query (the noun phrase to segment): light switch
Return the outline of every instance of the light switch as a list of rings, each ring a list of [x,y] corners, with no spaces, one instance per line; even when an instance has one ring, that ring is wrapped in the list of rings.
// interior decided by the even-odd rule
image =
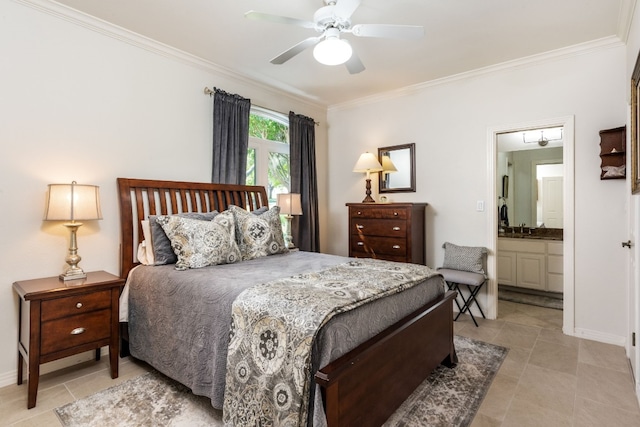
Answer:
[[[479,200],[478,202],[477,200],[476,210],[479,212],[483,212],[484,210],[484,202],[483,200]]]

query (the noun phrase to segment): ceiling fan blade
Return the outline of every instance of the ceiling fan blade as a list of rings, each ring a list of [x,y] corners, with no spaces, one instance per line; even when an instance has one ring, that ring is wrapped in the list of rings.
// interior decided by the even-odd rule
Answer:
[[[353,26],[351,31],[353,35],[360,37],[374,37],[400,39],[417,39],[424,36],[424,27],[420,26],[404,25],[376,24],[358,24]]]
[[[347,21],[359,6],[362,0],[337,0],[333,10],[335,15],[344,19]]]
[[[301,26],[301,27],[315,29],[315,22],[307,21],[299,19],[276,15],[268,14],[251,10],[245,13],[245,17],[249,19],[263,21],[268,21],[276,23],[292,25]]]
[[[365,68],[359,57],[353,52],[351,57],[350,58],[345,64],[350,74],[357,74],[365,70]]]
[[[274,58],[270,62],[273,64],[282,64],[292,58],[306,49],[315,45],[323,38],[321,37],[310,37],[300,42],[282,53]]]

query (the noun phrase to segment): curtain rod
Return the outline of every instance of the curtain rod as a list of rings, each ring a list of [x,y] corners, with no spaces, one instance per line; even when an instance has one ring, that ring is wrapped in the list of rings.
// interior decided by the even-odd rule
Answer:
[[[252,104],[253,106],[276,112],[277,113],[281,114],[286,117],[288,117],[288,113],[286,114],[282,112],[258,105],[254,104]],[[215,92],[215,91],[205,86],[204,90],[204,94],[207,95],[212,96]],[[320,123],[316,121],[314,121],[315,126],[320,124]]]

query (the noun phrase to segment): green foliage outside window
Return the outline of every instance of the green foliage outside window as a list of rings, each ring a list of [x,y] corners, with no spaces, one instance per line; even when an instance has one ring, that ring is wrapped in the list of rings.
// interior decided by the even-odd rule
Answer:
[[[254,114],[250,115],[249,135],[260,139],[285,143],[289,144],[289,129],[287,125],[265,117]]]
[[[270,203],[275,203],[275,197],[274,190],[283,188],[290,189],[290,166],[288,149],[285,149],[286,153],[268,150],[268,164],[267,168],[268,178],[268,183],[265,185]],[[289,130],[288,125],[264,116],[256,114],[251,114],[249,133],[250,137],[257,138],[264,141],[270,141],[281,144],[289,144]],[[262,148],[255,149],[251,147],[248,151],[247,164],[246,184],[250,185],[263,184],[257,181],[257,173],[256,169],[257,161],[257,150],[262,150]]]

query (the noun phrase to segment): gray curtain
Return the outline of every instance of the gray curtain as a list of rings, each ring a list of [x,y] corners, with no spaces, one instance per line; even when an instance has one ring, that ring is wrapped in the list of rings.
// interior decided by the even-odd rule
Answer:
[[[316,162],[315,155],[315,124],[314,119],[290,112],[289,117],[290,157],[291,192],[301,194],[301,200],[303,215],[293,217],[292,224],[292,235],[294,244],[303,251],[320,252],[319,233],[318,200]]]
[[[214,87],[213,131],[212,183],[235,184],[244,184],[246,179],[246,167],[249,131],[250,101],[235,94],[230,94]]]

